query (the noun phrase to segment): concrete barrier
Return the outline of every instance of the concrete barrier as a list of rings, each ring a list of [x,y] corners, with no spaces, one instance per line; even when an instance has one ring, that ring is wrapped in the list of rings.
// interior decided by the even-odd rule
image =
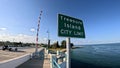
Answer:
[[[15,58],[1,62],[0,63],[0,68],[14,68],[18,66],[31,58],[30,57],[31,54],[25,54],[25,55]]]

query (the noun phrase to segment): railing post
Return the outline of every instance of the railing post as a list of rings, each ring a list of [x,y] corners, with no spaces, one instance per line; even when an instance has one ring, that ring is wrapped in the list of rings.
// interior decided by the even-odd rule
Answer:
[[[57,56],[61,54],[60,53],[58,49],[57,52]]]
[[[52,54],[50,54],[50,68],[53,68],[52,63],[53,62],[52,59]]]

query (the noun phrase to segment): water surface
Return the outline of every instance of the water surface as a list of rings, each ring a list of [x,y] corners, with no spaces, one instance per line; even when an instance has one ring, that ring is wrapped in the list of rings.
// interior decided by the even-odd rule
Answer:
[[[118,44],[108,44],[94,45],[84,45],[84,46],[83,48],[73,49],[72,51],[71,58],[72,68],[120,68],[120,44],[116,43]]]

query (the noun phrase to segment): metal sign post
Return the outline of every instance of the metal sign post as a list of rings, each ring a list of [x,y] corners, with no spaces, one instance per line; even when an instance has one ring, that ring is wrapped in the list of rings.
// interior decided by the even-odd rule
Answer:
[[[66,62],[67,66],[66,68],[71,68],[71,64],[70,51],[70,38],[66,38],[66,45],[67,55],[66,53],[67,57],[67,62],[66,60],[67,64]]]

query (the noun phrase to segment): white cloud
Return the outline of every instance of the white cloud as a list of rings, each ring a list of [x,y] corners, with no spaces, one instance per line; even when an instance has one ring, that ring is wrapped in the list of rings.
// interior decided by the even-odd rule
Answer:
[[[31,43],[35,42],[35,38],[37,37],[33,36],[22,34],[15,35],[5,34],[0,34],[0,41],[9,41],[14,42],[12,41],[17,42],[26,42]]]
[[[8,28],[0,28],[0,31],[4,31]]]
[[[0,34],[0,41],[5,41],[18,42],[23,42],[27,43],[25,42],[30,43],[36,43],[36,36],[32,36],[23,34],[12,35],[8,34]],[[48,40],[48,39],[43,37],[39,37],[38,43],[43,43],[47,44]]]
[[[35,32],[35,29],[33,28],[30,29],[31,32]]]
[[[43,38],[44,41],[47,41],[47,38]]]
[[[53,40],[53,41],[50,42],[53,43],[57,42],[57,40]]]
[[[39,43],[43,43],[46,44],[47,42],[47,38],[41,38],[40,36],[39,41]]]

